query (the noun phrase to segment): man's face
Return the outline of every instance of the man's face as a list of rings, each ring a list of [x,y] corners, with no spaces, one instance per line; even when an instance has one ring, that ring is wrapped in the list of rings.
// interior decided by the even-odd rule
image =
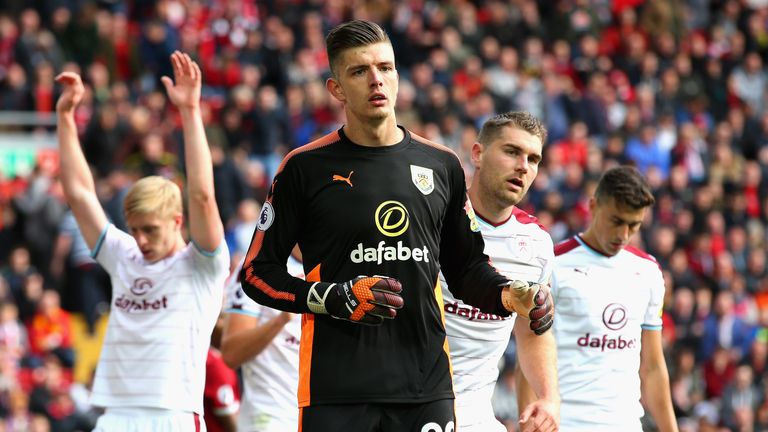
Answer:
[[[593,246],[603,253],[610,256],[616,255],[628,244],[630,239],[640,228],[646,212],[646,208],[636,210],[629,207],[617,205],[614,199],[607,198],[600,204],[593,197],[590,201],[590,208],[592,215],[592,219],[589,230],[597,244]]]
[[[344,103],[347,116],[354,116],[363,121],[381,119],[394,115],[394,110],[398,89],[398,74],[395,68],[395,59],[393,49],[390,43],[383,42],[370,45],[351,48],[343,51],[337,60],[335,67],[336,77],[328,80],[327,88],[336,99]]]
[[[484,145],[475,142],[472,149],[472,158],[477,170],[478,184],[482,195],[501,208],[505,208],[519,203],[524,197],[538,173],[539,164],[542,159],[542,142],[538,137],[513,126],[505,126],[499,131],[499,135],[491,142]]]
[[[126,222],[130,232],[136,241],[144,259],[148,262],[152,263],[167,257],[173,250],[177,240],[179,231],[181,227],[182,216],[180,215],[161,217],[155,214],[131,214],[126,217]]]

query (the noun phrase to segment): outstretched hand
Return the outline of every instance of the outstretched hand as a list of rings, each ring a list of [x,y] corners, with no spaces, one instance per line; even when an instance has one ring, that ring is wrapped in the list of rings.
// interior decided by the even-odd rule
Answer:
[[[166,76],[162,76],[161,80],[172,103],[180,109],[189,108],[195,108],[199,106],[201,94],[202,76],[199,66],[191,58],[188,54],[175,51],[170,58],[174,73],[174,80]]]
[[[520,432],[556,432],[559,428],[559,404],[553,401],[547,400],[537,400],[526,407],[520,416],[519,423]]]
[[[63,90],[56,104],[56,111],[59,113],[70,113],[82,100],[85,92],[85,88],[79,75],[73,72],[64,72],[55,77],[55,81],[63,86]]]

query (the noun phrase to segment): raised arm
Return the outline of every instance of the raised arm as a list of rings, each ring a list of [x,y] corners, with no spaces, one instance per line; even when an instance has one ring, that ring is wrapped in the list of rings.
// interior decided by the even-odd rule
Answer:
[[[186,172],[186,185],[188,194],[189,228],[191,239],[202,251],[213,252],[223,243],[223,227],[215,199],[212,163],[200,110],[200,103],[202,79],[200,67],[186,54],[177,51],[172,54],[170,59],[174,70],[174,81],[167,77],[161,77],[170,100],[179,110],[181,117],[183,130]]]
[[[61,180],[63,186],[65,197],[72,210],[87,244],[93,250],[108,221],[96,195],[94,181],[89,167],[80,146],[74,115],[75,109],[82,99],[85,90],[81,78],[77,73],[65,72],[56,77],[56,81],[63,86],[63,91],[56,104],[57,120],[57,135],[59,144]]]

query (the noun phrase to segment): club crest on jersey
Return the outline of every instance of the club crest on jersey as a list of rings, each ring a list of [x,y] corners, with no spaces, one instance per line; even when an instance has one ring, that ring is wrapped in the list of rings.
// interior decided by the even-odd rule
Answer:
[[[414,165],[410,165],[411,173],[412,180],[414,184],[421,193],[425,195],[429,195],[434,189],[434,183],[433,170],[428,168],[423,167]]]
[[[264,203],[259,219],[257,226],[257,229],[261,231],[266,231],[272,224],[274,220],[275,216],[274,209],[269,201]]]
[[[602,317],[604,325],[609,329],[614,331],[622,329],[627,323],[628,319],[628,315],[626,307],[618,303],[611,303],[606,306],[603,312]]]
[[[130,290],[133,294],[137,296],[142,296],[146,294],[154,285],[153,281],[149,279],[144,277],[136,278],[130,288]]]
[[[466,199],[464,209],[468,218],[470,222],[470,227],[471,231],[476,232],[480,232],[480,227],[477,218],[470,201]]]

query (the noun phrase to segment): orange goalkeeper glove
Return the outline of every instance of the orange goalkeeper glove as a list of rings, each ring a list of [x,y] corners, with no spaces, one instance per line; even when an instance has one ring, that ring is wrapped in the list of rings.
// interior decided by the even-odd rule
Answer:
[[[317,314],[327,314],[336,318],[369,325],[381,325],[384,319],[391,319],[395,317],[398,309],[403,307],[404,302],[401,296],[402,286],[397,279],[380,276],[358,276],[350,281],[342,283],[330,283],[317,282],[310,288],[307,300],[307,304],[310,311]]]

